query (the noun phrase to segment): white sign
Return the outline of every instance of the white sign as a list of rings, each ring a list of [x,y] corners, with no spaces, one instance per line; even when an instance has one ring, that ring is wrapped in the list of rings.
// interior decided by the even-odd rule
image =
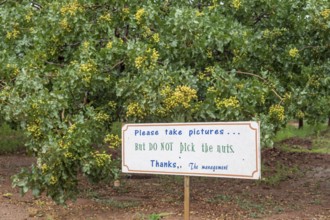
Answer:
[[[261,175],[260,166],[260,131],[258,122],[210,122],[208,123],[166,123],[144,124],[125,124],[122,128],[122,171],[126,173],[165,174],[177,175],[200,176],[222,177],[233,178],[259,179]]]

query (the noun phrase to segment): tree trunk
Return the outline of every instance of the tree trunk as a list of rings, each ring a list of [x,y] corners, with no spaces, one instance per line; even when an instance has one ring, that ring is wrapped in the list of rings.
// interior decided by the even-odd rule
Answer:
[[[303,127],[304,122],[302,118],[300,118],[299,121],[298,128],[300,129],[304,128]]]
[[[328,118],[328,127],[330,127],[330,115]]]

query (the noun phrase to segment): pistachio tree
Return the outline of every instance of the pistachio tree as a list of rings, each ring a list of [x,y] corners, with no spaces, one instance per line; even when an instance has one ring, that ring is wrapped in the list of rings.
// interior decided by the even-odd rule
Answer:
[[[328,1],[312,0],[297,1],[289,0],[226,0],[220,1],[174,0],[154,1],[122,0],[74,0],[52,1],[5,0],[0,2],[0,33],[2,40],[0,44],[0,106],[2,117],[21,126],[28,138],[26,145],[30,153],[37,158],[36,164],[16,175],[12,181],[25,194],[29,189],[37,196],[44,192],[57,202],[62,203],[77,196],[78,175],[82,175],[96,182],[117,177],[120,139],[113,128],[115,123],[138,122],[175,122],[256,120],[261,122],[263,146],[271,146],[275,132],[293,118],[307,118],[311,121],[319,121],[330,115],[329,108],[329,47],[330,7]]]

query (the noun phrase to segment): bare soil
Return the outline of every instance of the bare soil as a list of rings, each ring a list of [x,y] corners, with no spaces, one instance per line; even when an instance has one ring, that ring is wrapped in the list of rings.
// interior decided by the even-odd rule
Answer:
[[[330,219],[330,154],[300,153],[285,152],[276,148],[266,149],[262,152],[262,180],[255,181],[251,180],[196,177],[191,177],[190,188],[191,203],[190,212],[191,219],[296,219]],[[113,183],[104,183],[96,185],[83,181],[80,186],[80,193],[76,202],[70,202],[65,206],[56,205],[48,197],[33,198],[30,193],[21,198],[18,189],[11,187],[10,177],[24,167],[30,166],[34,162],[33,158],[22,154],[18,155],[0,156],[0,219],[8,220],[33,219],[75,219],[79,220],[86,219],[158,219],[154,217],[162,217],[162,219],[183,219],[183,201],[184,197],[183,178],[179,176],[122,175],[120,187],[114,187]],[[286,141],[290,144],[306,146],[310,144],[296,138]]]

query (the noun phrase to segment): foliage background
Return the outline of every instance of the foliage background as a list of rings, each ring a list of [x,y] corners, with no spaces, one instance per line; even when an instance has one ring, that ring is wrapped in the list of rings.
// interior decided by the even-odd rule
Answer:
[[[330,2],[323,0],[284,1],[274,0],[175,1],[99,0],[30,1],[24,0],[15,1],[7,0],[0,2],[0,33],[2,40],[0,44],[0,101],[1,117],[26,131],[28,151],[37,158],[37,164],[15,176],[12,182],[24,192],[31,190],[36,196],[44,191],[56,201],[62,203],[76,195],[78,181],[77,176],[81,172],[93,182],[117,177],[118,166],[116,148],[120,146],[120,138],[113,131],[118,122],[161,122],[255,120],[261,121],[263,146],[271,146],[274,134],[292,118],[307,119],[311,124],[321,121],[330,116],[329,90],[330,48],[329,42]]]

